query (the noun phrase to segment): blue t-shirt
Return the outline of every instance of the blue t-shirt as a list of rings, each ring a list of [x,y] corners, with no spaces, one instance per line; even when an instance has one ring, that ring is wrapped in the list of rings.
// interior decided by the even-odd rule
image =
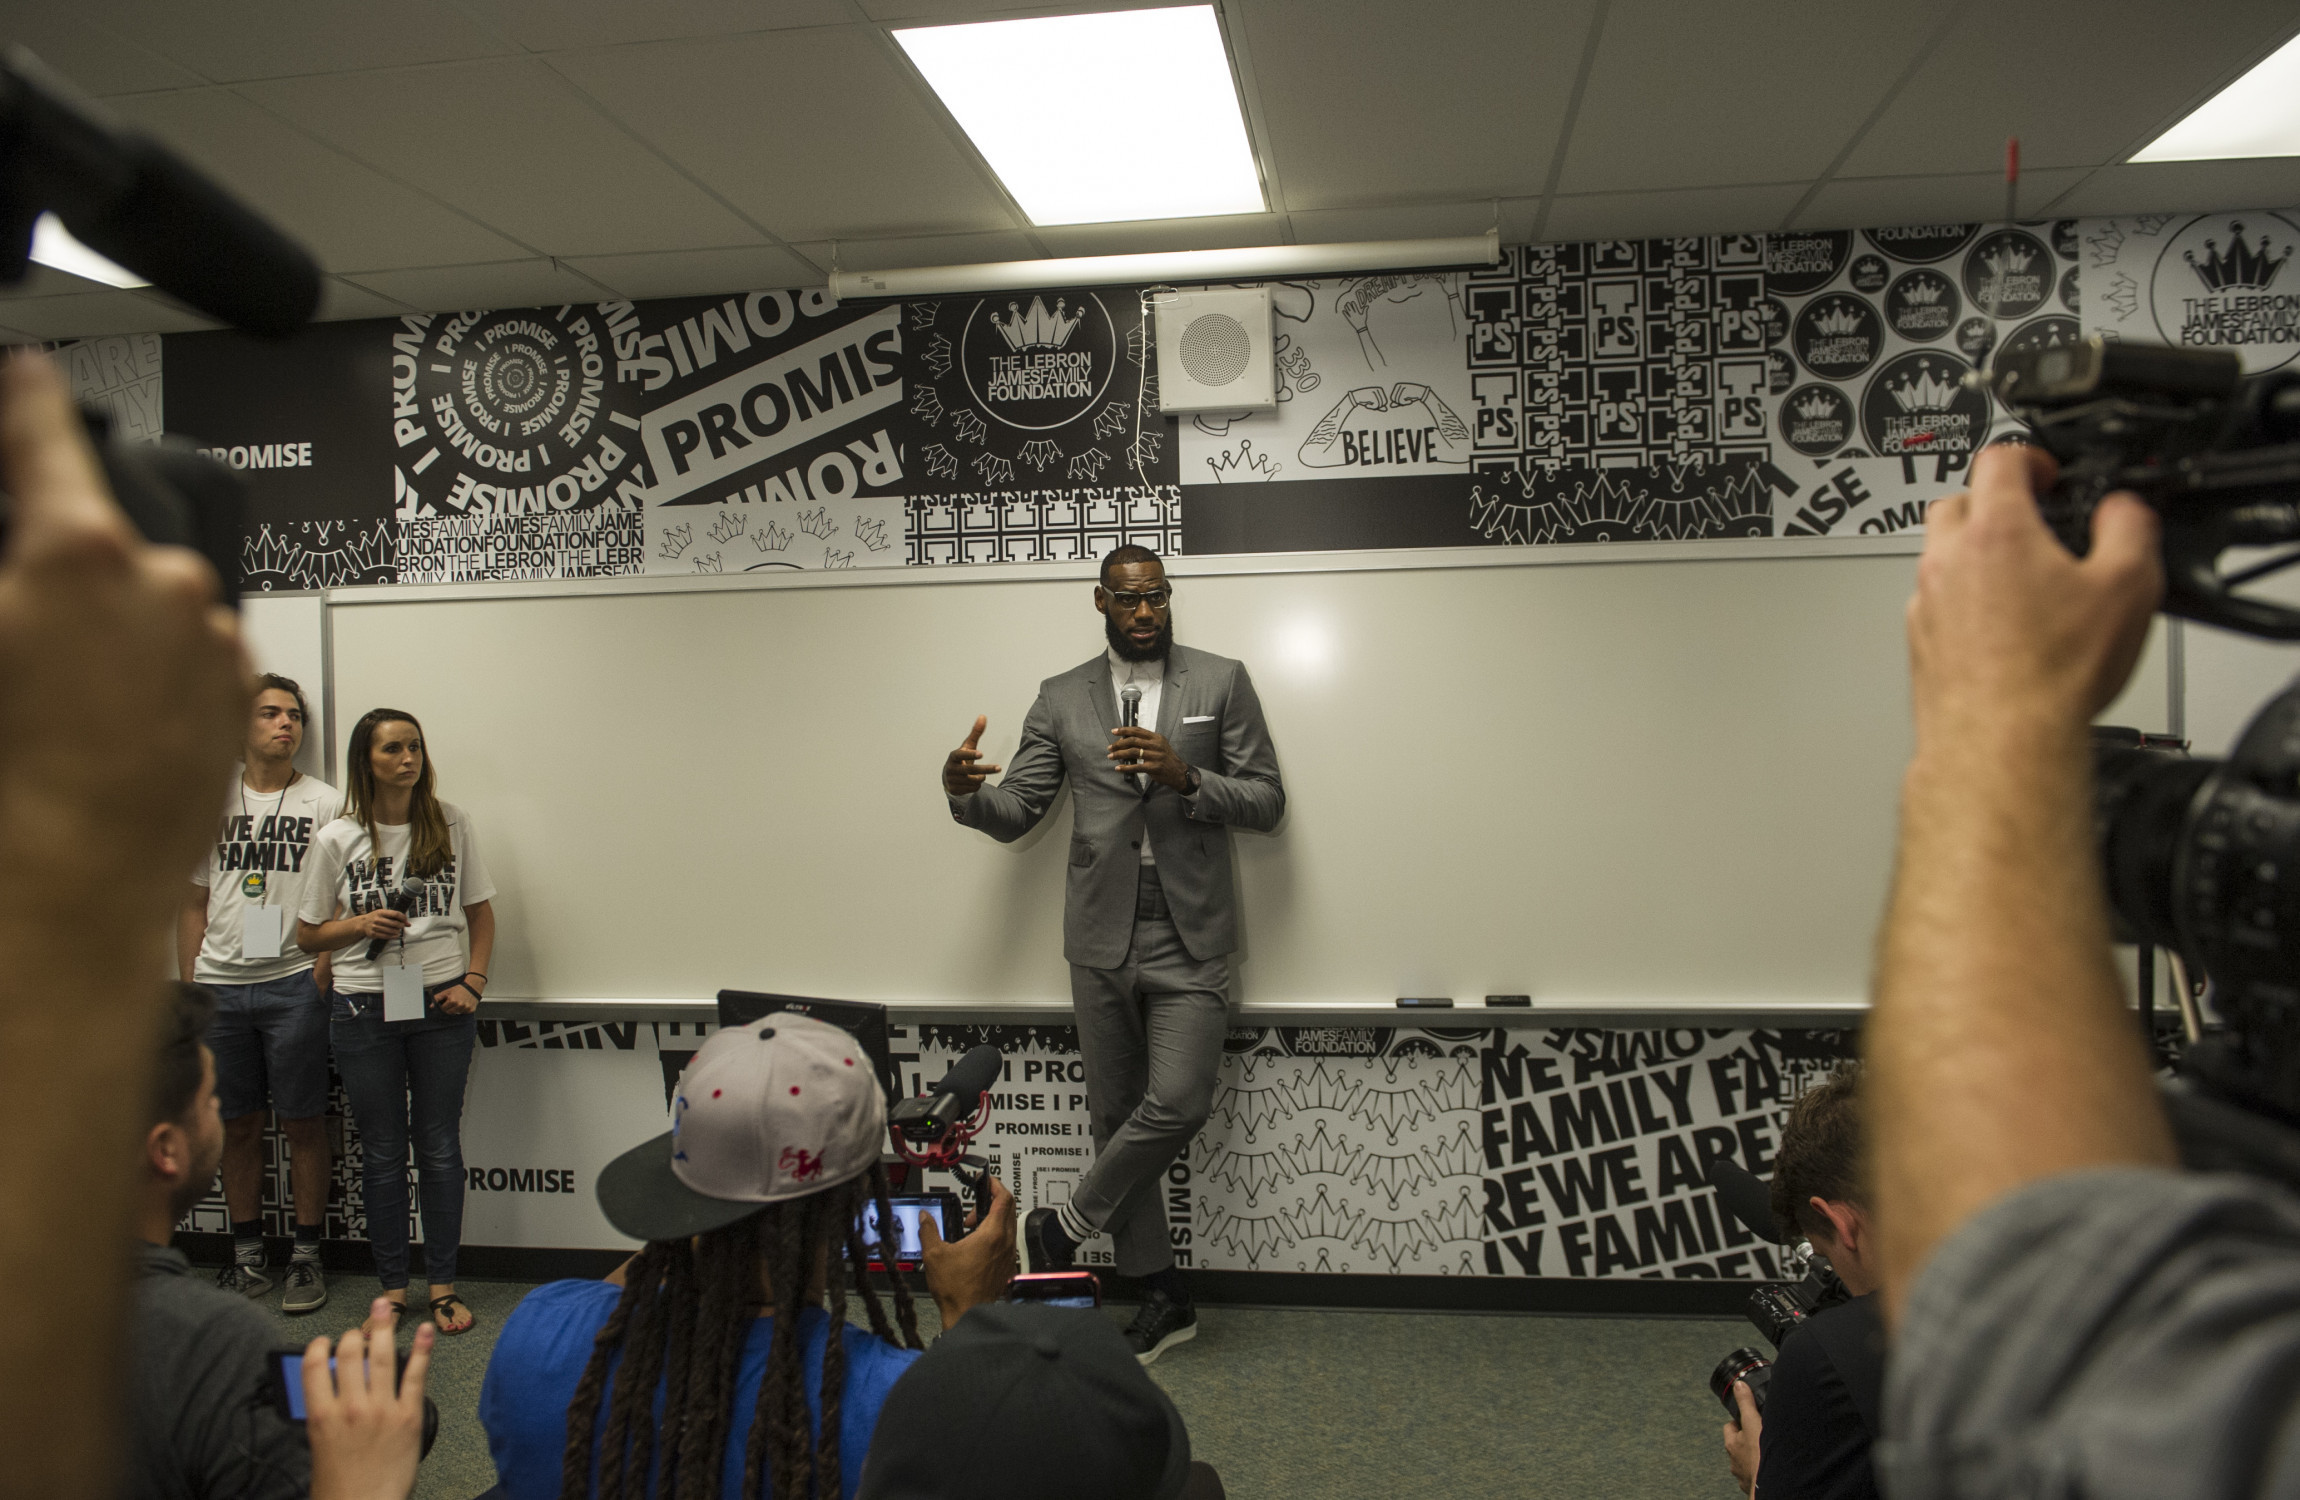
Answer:
[[[605,1325],[621,1297],[621,1288],[605,1282],[572,1280],[548,1283],[531,1291],[502,1325],[481,1390],[479,1412],[502,1489],[514,1500],[555,1500],[559,1494],[569,1406],[591,1354],[596,1333]],[[853,1500],[879,1412],[893,1383],[920,1357],[841,1321],[847,1372],[841,1411],[840,1452],[843,1496]],[[745,1446],[773,1335],[773,1316],[754,1319],[738,1370],[721,1491],[730,1500],[740,1497]],[[829,1317],[820,1307],[802,1312],[804,1387],[815,1433],[819,1435],[822,1413],[820,1389]],[[660,1422],[668,1379],[656,1393],[656,1416]],[[595,1443],[604,1436],[604,1417],[596,1424]]]

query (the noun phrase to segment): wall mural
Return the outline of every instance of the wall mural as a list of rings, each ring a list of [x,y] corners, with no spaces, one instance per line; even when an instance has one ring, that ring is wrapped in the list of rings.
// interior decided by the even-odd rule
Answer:
[[[1854,1034],[1838,1030],[1321,1027],[1241,1027],[1230,1032],[1209,1125],[1167,1176],[1168,1230],[1181,1264],[1208,1269],[1420,1275],[1761,1279],[1778,1273],[1777,1253],[1722,1213],[1702,1179],[1718,1158],[1768,1174],[1788,1104],[1853,1052]],[[670,1088],[711,1026],[693,1023],[482,1021],[465,1116],[466,1243],[550,1248],[623,1246],[595,1207],[595,1175],[615,1154],[666,1129]],[[918,1092],[976,1044],[999,1045],[1008,1063],[978,1147],[1027,1210],[1064,1203],[1092,1160],[1082,1065],[1071,1026],[896,1026],[894,1052],[907,1091]],[[328,1112],[336,1151],[326,1237],[367,1238],[358,1138],[338,1087]],[[291,1233],[284,1138],[268,1134],[264,1180],[266,1233]],[[222,1233],[229,1219],[218,1191],[191,1211],[183,1227]],[[1107,1241],[1083,1247],[1084,1264],[1110,1265]]]
[[[819,290],[469,312],[321,325],[282,346],[223,331],[72,345],[74,381],[140,435],[164,422],[241,469],[252,494],[244,556],[252,587],[268,588],[1079,560],[1131,541],[1171,554],[1892,534],[1921,527],[1923,503],[1958,486],[1975,450],[2018,429],[1989,398],[1958,383],[1999,345],[2055,344],[2086,334],[2237,349],[2259,370],[2300,353],[2300,301],[2276,284],[2300,242],[2300,215],[2265,211],[1514,246],[1490,269],[1273,282],[1277,409],[1162,418],[1142,289],[1094,288],[836,306]]]

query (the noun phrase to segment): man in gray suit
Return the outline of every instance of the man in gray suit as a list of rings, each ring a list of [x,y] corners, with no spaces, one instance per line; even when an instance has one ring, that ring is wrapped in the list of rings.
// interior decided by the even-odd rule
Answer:
[[[941,775],[954,820],[1011,843],[1039,823],[1068,777],[1075,788],[1064,927],[1097,1159],[1068,1204],[1032,1210],[1024,1234],[1034,1271],[1066,1268],[1085,1239],[1106,1232],[1114,1240],[1118,1272],[1146,1282],[1145,1301],[1127,1336],[1143,1364],[1195,1333],[1195,1310],[1171,1250],[1161,1186],[1167,1168],[1208,1117],[1228,1019],[1228,955],[1238,947],[1229,829],[1270,831],[1284,812],[1284,792],[1260,704],[1242,663],[1172,643],[1171,589],[1155,552],[1124,545],[1105,557],[1093,601],[1105,620],[1106,652],[1045,682],[1025,721],[1014,764],[995,786],[977,748],[985,718],[947,758]]]

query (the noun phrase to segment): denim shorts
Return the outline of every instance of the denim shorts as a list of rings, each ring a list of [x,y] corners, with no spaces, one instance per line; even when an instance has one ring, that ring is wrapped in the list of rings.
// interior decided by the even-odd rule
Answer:
[[[234,1119],[270,1107],[280,1119],[308,1119],[325,1114],[329,1096],[329,1011],[316,986],[312,970],[268,982],[248,985],[209,984],[219,1004],[207,1041],[215,1059],[217,1096],[222,1117]]]

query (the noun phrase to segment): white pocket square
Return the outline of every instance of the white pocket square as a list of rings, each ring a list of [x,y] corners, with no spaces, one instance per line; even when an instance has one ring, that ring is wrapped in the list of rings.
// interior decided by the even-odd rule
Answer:
[[[1198,716],[1185,716],[1181,722],[1185,725],[1213,722],[1216,716],[1212,715],[1200,715]]]

